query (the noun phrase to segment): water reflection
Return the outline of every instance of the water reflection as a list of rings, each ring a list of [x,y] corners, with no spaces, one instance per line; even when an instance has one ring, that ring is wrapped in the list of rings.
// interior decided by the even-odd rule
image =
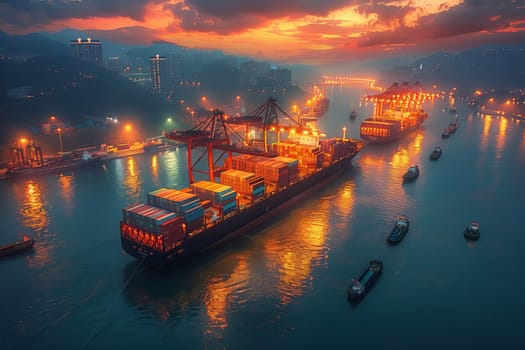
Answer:
[[[499,118],[499,131],[496,137],[496,158],[499,159],[502,157],[503,150],[505,145],[508,120],[507,118]]]
[[[43,198],[41,189],[39,184],[31,181],[28,182],[23,185],[23,199],[22,204],[19,210],[21,225],[30,229],[37,234],[41,234],[47,232],[49,223],[49,215],[46,207],[47,203]],[[20,197],[18,193],[16,197]]]
[[[116,167],[117,177],[120,181],[118,182],[123,184],[126,197],[128,198],[130,202],[138,202],[140,198],[142,182],[140,175],[140,170],[134,157],[130,157],[123,159],[115,159]]]
[[[253,273],[250,269],[247,256],[239,256],[235,267],[231,274],[225,277],[220,275],[213,276],[207,281],[204,303],[208,320],[208,324],[204,332],[205,336],[216,338],[222,338],[221,331],[229,326],[226,318],[228,305],[231,304],[241,304],[250,299],[249,293],[251,289],[250,282]]]
[[[159,177],[158,154],[154,154],[151,158],[151,165],[150,163],[151,173],[152,182],[156,187],[160,187],[161,185]]]
[[[70,212],[74,209],[72,203],[74,193],[73,188],[73,175],[68,175],[60,174],[58,178],[58,185],[60,190],[59,194],[64,202],[64,209]]]
[[[482,115],[483,117],[483,127],[481,140],[480,147],[481,151],[485,151],[488,145],[488,143],[492,119],[489,115]]]
[[[350,181],[343,184],[337,196],[331,200],[334,206],[334,211],[339,214],[337,215],[342,219],[336,222],[336,232],[332,232],[332,234],[343,233],[348,233],[347,227],[349,226],[349,220],[352,215],[353,207],[354,209],[355,193],[355,183]]]

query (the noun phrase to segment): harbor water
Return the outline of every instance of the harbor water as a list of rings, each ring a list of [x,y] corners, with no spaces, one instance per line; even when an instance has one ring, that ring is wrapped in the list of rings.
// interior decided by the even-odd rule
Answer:
[[[29,234],[37,239],[33,251],[0,260],[0,349],[339,349],[525,349],[525,299],[525,280],[520,277],[524,261],[525,237],[521,220],[525,190],[525,124],[503,118],[480,116],[463,104],[457,104],[459,130],[448,139],[441,139],[441,133],[453,116],[442,108],[447,101],[437,100],[424,106],[430,115],[421,128],[400,140],[386,145],[367,145],[343,174],[291,210],[283,212],[247,234],[204,255],[162,271],[150,270],[122,251],[118,232],[122,207],[137,202],[145,202],[147,193],[161,187],[182,188],[189,186],[184,148],[112,160],[100,165],[64,173],[0,182],[0,245]],[[329,88],[330,108],[317,125],[330,136],[341,136],[344,125],[346,136],[359,137],[359,122],[371,113],[372,107],[358,104],[364,90],[353,86]],[[352,306],[345,297],[352,280],[372,258],[384,261],[384,272],[362,303]],[[411,228],[400,244],[390,247],[385,240],[398,214],[407,214]],[[462,231],[474,220],[480,223],[481,239],[467,242]],[[419,164],[420,176],[412,183],[402,184],[402,176],[412,164]],[[444,150],[438,162],[427,158],[437,144]],[[352,122],[348,117],[353,107],[359,115]]]

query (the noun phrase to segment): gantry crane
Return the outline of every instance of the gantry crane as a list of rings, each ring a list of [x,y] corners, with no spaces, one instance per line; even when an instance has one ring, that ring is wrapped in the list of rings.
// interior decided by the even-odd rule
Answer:
[[[190,184],[195,181],[194,172],[208,175],[210,181],[214,182],[219,173],[225,168],[217,164],[226,156],[227,165],[231,166],[233,153],[237,153],[271,157],[278,156],[274,151],[268,149],[268,132],[273,131],[277,133],[277,142],[279,142],[281,132],[304,132],[312,129],[301,124],[277,105],[275,99],[270,98],[264,104],[248,115],[239,117],[227,118],[223,112],[217,109],[213,110],[210,116],[200,122],[194,127],[188,130],[167,132],[165,136],[169,139],[186,144],[189,178]],[[263,130],[263,148],[258,147],[249,138],[249,127]],[[202,170],[197,167],[204,158],[207,154],[207,170]],[[198,148],[204,149],[194,163],[192,151]],[[245,127],[244,137],[234,128]],[[222,152],[214,159],[214,149]]]

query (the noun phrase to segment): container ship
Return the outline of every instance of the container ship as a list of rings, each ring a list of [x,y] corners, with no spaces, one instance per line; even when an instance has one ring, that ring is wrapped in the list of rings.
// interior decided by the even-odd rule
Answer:
[[[365,119],[361,122],[360,129],[360,137],[370,143],[382,143],[394,141],[399,139],[416,129],[427,119],[428,115],[421,107],[422,103],[433,98],[434,94],[426,93],[417,81],[411,87],[407,81],[401,87],[397,82],[382,93],[365,97],[365,101],[374,103],[374,112],[373,116]]]
[[[269,149],[261,153],[247,151],[228,143],[209,138],[214,133],[207,130],[194,129],[186,132],[172,132],[168,138],[187,141],[187,151],[190,174],[190,187],[182,189],[161,188],[147,194],[146,203],[135,203],[122,209],[122,219],[120,223],[120,234],[122,247],[125,252],[153,268],[161,269],[173,262],[199,254],[250,230],[276,214],[285,210],[329,181],[347,167],[363,147],[363,141],[344,137],[324,139],[313,143],[305,142],[305,138],[298,137],[271,143]],[[210,180],[193,181],[191,150],[197,142],[201,145],[213,143],[215,149],[221,149],[229,154],[221,171],[210,171]],[[214,182],[216,176],[220,178],[220,182]],[[306,131],[299,133],[304,136]]]

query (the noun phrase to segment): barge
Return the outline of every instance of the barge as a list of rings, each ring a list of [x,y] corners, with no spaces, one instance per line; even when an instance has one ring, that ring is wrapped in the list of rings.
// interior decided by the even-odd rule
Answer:
[[[367,266],[362,270],[358,277],[352,280],[352,284],[348,291],[347,295],[348,299],[351,303],[358,303],[366,296],[373,286],[378,278],[381,274],[383,269],[383,262],[380,260],[371,260]]]
[[[17,254],[30,249],[33,248],[33,247],[35,240],[26,236],[23,236],[25,237],[21,240],[16,241],[5,245],[4,246],[0,246],[0,257],[6,257],[8,256]]]

